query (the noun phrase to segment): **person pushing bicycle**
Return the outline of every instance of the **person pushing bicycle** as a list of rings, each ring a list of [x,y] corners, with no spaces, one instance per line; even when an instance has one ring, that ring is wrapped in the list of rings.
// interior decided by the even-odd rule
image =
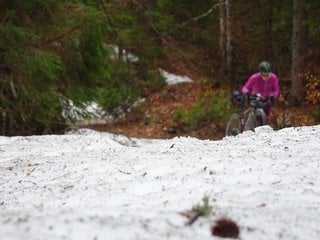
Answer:
[[[266,61],[262,61],[259,65],[259,72],[252,74],[248,79],[242,88],[242,93],[245,94],[255,95],[260,95],[262,99],[263,100],[267,100],[267,103],[263,110],[264,110],[267,118],[269,116],[272,103],[273,99],[277,98],[279,95],[279,86],[278,79],[277,75],[272,72],[270,63]]]

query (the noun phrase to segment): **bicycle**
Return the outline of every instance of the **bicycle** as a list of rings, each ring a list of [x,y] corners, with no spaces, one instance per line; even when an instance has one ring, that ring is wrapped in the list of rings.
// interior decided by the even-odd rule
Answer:
[[[231,97],[232,102],[234,106],[236,106],[240,111],[232,114],[227,124],[225,136],[235,136],[245,131],[249,130],[253,131],[256,127],[265,125],[267,120],[264,110],[268,101],[269,100],[263,100],[259,94],[254,96],[250,95],[243,95],[238,91],[234,91]]]

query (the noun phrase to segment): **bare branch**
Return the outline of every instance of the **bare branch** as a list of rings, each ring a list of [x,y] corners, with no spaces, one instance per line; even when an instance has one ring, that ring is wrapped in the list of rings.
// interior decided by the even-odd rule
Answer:
[[[179,25],[184,26],[185,26],[190,23],[193,22],[198,21],[198,20],[207,16],[216,8],[220,6],[220,3],[216,3],[218,4],[213,5],[208,11],[194,18],[190,19],[189,20],[184,22]],[[168,31],[163,34],[164,35],[166,35],[172,32],[174,30],[172,29]]]
[[[219,3],[216,4],[209,9],[208,11],[203,14],[189,20],[181,24],[183,26],[184,26],[190,23],[191,22],[198,21],[198,20],[207,16],[217,7],[221,4]]]

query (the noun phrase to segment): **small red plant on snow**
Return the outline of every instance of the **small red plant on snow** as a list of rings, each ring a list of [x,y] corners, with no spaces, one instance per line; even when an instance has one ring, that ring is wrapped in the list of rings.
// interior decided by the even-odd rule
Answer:
[[[233,221],[229,219],[223,218],[219,220],[211,227],[211,231],[212,235],[218,236],[224,238],[239,238],[239,228],[237,224]]]

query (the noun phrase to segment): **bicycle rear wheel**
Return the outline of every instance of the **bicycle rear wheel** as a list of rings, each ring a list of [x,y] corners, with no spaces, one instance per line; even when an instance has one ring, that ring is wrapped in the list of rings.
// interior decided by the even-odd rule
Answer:
[[[226,129],[225,136],[235,136],[241,133],[241,122],[240,115],[236,113],[232,114],[227,124]]]

